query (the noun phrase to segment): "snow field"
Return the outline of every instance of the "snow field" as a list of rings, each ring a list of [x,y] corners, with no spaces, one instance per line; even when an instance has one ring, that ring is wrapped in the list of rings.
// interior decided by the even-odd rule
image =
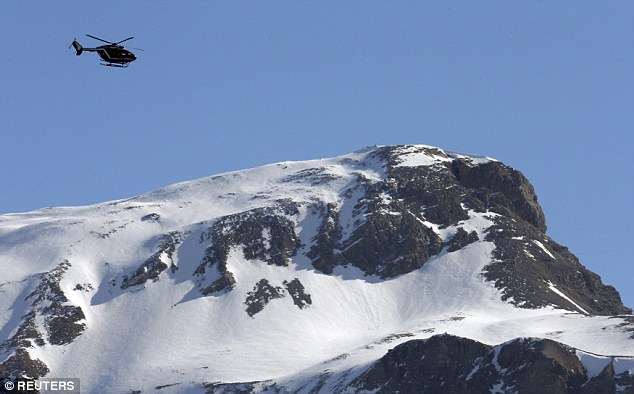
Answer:
[[[275,379],[296,388],[323,371],[333,372],[332,386],[347,371],[348,382],[400,342],[447,333],[494,345],[519,337],[550,338],[582,350],[576,352],[590,373],[596,374],[613,359],[597,355],[634,356],[634,343],[628,333],[616,328],[623,320],[549,308],[533,310],[517,308],[501,300],[499,291],[481,276],[482,269],[492,261],[493,244],[484,240],[493,215],[470,212],[470,219],[446,228],[422,221],[447,241],[459,228],[477,232],[481,240],[453,253],[441,252],[418,270],[389,280],[365,276],[357,267],[337,267],[331,276],[315,270],[305,255],[322,221],[314,203],[338,205],[345,240],[364,215],[352,210],[364,193],[354,189],[346,200],[343,195],[361,175],[370,182],[386,178],[381,163],[369,157],[370,149],[335,158],[300,162],[287,162],[180,183],[131,199],[85,207],[49,209],[0,217],[0,263],[4,269],[0,281],[0,341],[9,337],[32,304],[24,299],[38,284],[36,273],[46,273],[67,259],[71,265],[59,285],[71,304],[82,307],[88,328],[69,345],[35,347],[28,352],[48,364],[52,376],[79,376],[86,392],[108,389],[112,392],[149,391],[160,384],[217,382],[244,382]],[[192,276],[210,242],[200,242],[201,234],[220,217],[275,204],[281,198],[299,203],[299,215],[292,218],[303,247],[286,268],[245,259],[240,246],[231,250],[226,268],[235,275],[236,287],[226,294],[203,297]],[[161,235],[174,231],[184,234],[172,260],[178,271],[165,270],[157,280],[121,291],[121,278],[134,272],[157,248]],[[282,298],[271,300],[262,311],[251,317],[246,313],[245,297],[262,278],[277,288],[298,277],[313,301],[307,308],[299,309],[285,289]],[[460,155],[441,151],[436,155],[419,154],[421,146],[412,146],[403,156],[402,166],[434,165]],[[614,358],[615,369],[633,371],[631,358]],[[159,221],[140,221],[145,214],[159,214]],[[493,159],[465,156],[475,165]],[[311,176],[326,176],[329,181],[316,184]],[[77,284],[92,285],[92,290],[75,290]],[[180,392],[179,385],[161,392]]]

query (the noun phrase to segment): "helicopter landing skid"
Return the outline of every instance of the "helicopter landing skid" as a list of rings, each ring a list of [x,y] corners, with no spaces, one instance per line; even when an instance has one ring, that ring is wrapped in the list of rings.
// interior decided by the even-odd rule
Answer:
[[[123,64],[105,63],[100,63],[101,65],[110,67],[123,68],[127,68],[128,66],[128,64]]]

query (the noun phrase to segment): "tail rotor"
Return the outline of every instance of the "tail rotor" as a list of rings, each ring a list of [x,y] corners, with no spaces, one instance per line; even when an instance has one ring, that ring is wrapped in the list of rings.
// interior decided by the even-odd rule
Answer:
[[[69,48],[74,47],[76,51],[76,54],[77,56],[81,55],[82,51],[83,51],[83,47],[78,43],[76,39],[75,38],[69,47]]]

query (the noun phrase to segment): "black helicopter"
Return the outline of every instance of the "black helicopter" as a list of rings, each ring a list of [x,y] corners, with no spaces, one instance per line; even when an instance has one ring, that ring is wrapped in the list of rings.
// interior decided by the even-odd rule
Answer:
[[[86,48],[82,46],[74,39],[70,46],[75,48],[77,57],[84,51],[91,52],[97,52],[99,55],[106,63],[100,63],[103,65],[113,67],[119,67],[124,68],[128,66],[132,61],[136,60],[136,56],[131,52],[119,44],[134,38],[133,36],[117,42],[110,42],[88,34],[85,35],[89,37],[106,43],[109,45],[104,45],[94,48]]]

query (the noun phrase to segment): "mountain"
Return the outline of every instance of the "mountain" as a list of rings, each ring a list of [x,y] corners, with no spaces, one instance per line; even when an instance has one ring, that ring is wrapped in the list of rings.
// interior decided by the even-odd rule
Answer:
[[[351,392],[502,393],[548,392],[557,393],[634,392],[634,317],[631,309],[623,305],[618,292],[584,267],[570,251],[546,235],[546,221],[532,186],[520,172],[494,159],[450,152],[422,145],[372,147],[335,158],[274,164],[180,183],[133,198],[83,207],[60,207],[0,216],[0,378],[80,377],[82,392],[96,393]]]

